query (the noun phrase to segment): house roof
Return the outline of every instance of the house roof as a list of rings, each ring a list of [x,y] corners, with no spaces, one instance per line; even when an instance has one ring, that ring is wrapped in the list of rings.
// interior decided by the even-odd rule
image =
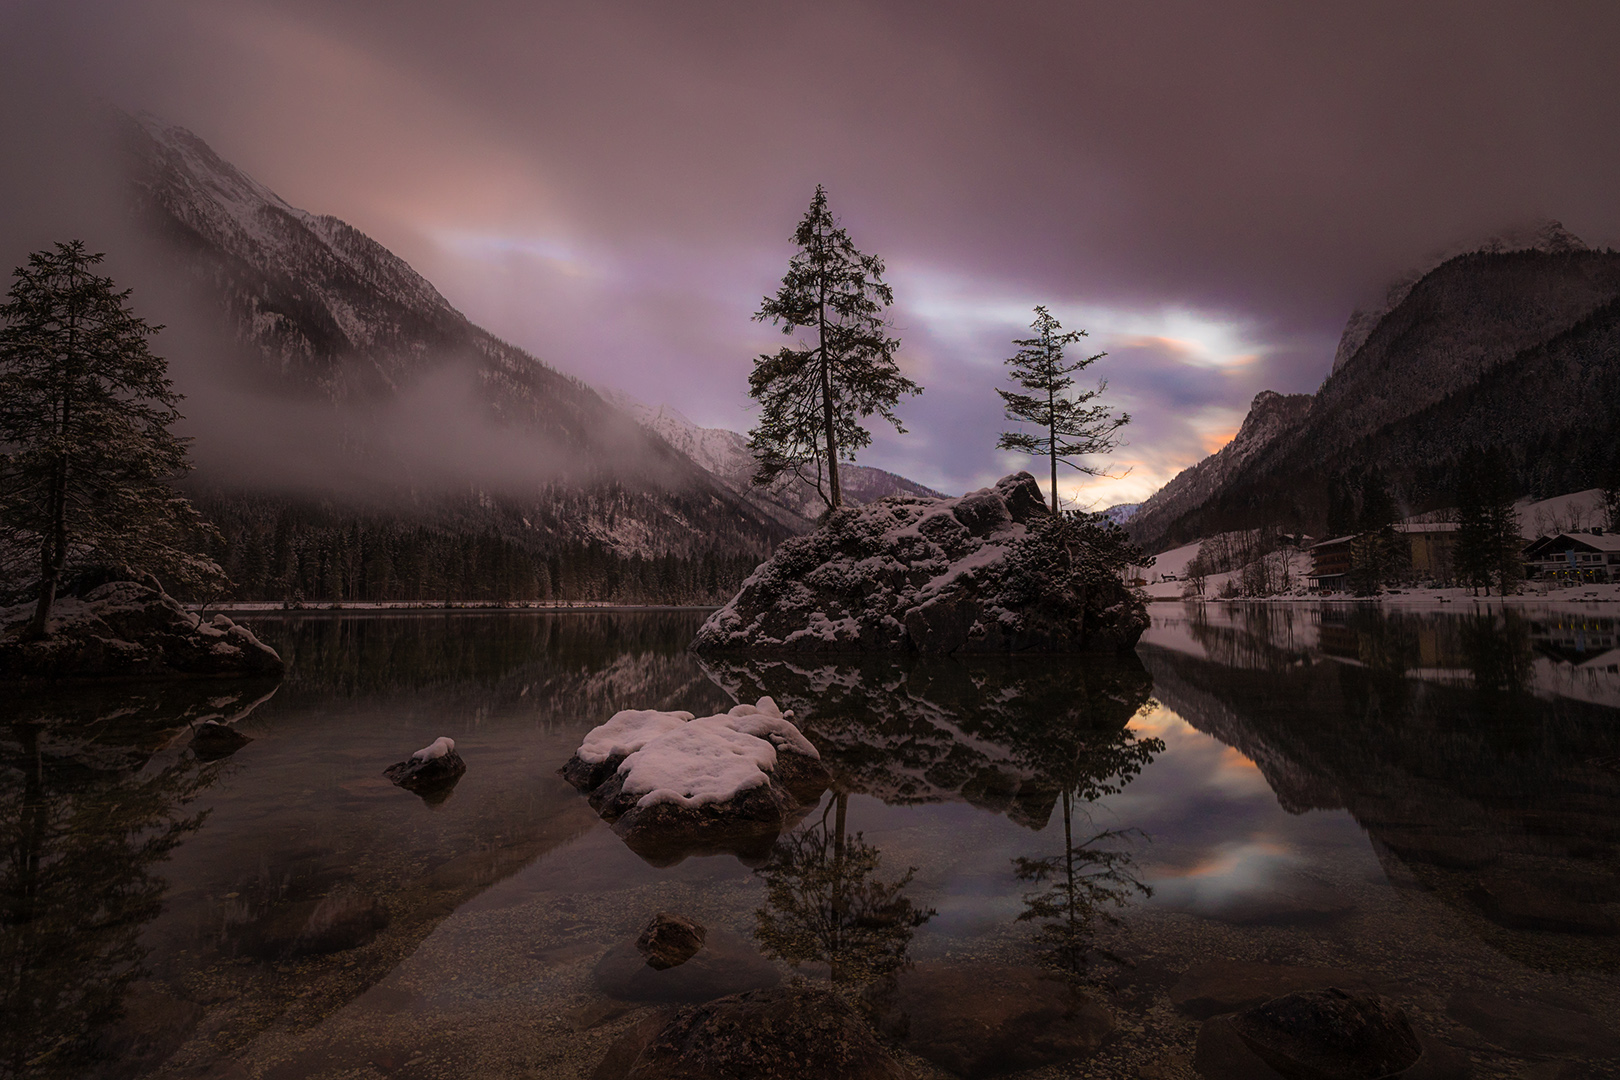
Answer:
[[[1460,525],[1455,522],[1402,522],[1393,526],[1397,531],[1409,533],[1446,533],[1458,531]]]
[[[1323,540],[1313,544],[1309,550],[1314,551],[1321,549],[1355,540],[1359,534],[1351,534],[1331,539]]]
[[[1534,557],[1542,554],[1572,550],[1609,553],[1620,552],[1620,533],[1607,532],[1602,534],[1584,533],[1561,533],[1538,538],[1525,549],[1525,555]]]

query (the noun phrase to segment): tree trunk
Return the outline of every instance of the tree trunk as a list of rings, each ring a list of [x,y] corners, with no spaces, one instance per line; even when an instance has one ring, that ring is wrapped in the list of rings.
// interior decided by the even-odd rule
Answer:
[[[832,387],[830,365],[826,345],[826,327],[825,302],[823,298],[818,311],[818,356],[820,363],[824,418],[824,436],[826,441],[829,482],[829,509],[836,509],[842,507],[842,496],[838,465],[838,453],[834,420]]]
[[[24,632],[24,640],[37,640],[47,636],[49,616],[59,587],[61,574],[65,566],[67,535],[65,515],[68,465],[65,456],[60,456],[56,464],[52,480],[51,532],[42,545],[41,554],[41,579],[39,595],[34,613]],[[68,401],[64,401],[62,409],[62,428],[64,435],[70,418]]]
[[[1051,510],[1055,517],[1059,511],[1058,505],[1057,464],[1055,422],[1055,391],[1049,389],[1049,409],[1048,413],[1049,427],[1049,447],[1051,482]]]

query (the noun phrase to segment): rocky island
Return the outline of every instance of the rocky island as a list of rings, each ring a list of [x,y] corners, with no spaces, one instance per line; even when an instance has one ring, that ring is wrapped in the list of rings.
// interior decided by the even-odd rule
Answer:
[[[250,631],[221,614],[206,622],[163,591],[156,579],[149,576],[145,581],[111,581],[86,591],[82,597],[63,597],[53,604],[46,636],[28,641],[23,634],[35,608],[32,603],[0,609],[0,681],[82,679],[280,676],[285,670],[280,656]]]
[[[1119,574],[1133,552],[1123,534],[1111,526],[1052,514],[1033,475],[1021,472],[958,498],[890,497],[862,507],[834,510],[815,533],[788,541],[746,580],[739,594],[705,622],[692,646],[695,651],[998,653],[1117,652],[1132,649],[1150,621],[1144,603]]]

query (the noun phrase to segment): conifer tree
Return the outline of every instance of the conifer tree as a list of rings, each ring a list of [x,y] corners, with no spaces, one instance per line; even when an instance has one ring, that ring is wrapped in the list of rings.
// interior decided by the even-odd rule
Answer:
[[[1007,419],[1031,424],[1045,432],[1041,435],[1019,432],[1002,433],[996,446],[1050,459],[1052,513],[1059,511],[1057,480],[1059,461],[1087,475],[1104,475],[1102,468],[1072,459],[1111,452],[1117,445],[1117,431],[1131,421],[1128,413],[1114,416],[1110,407],[1091,403],[1107,389],[1106,381],[1100,382],[1095,390],[1069,392],[1075,380],[1071,377],[1107,354],[1101,353],[1066,363],[1063,350],[1086,336],[1085,330],[1064,332],[1059,321],[1043,306],[1035,307],[1034,337],[1014,340],[1020,350],[1005,362],[1012,368],[1011,377],[1025,392],[997,390],[1004,402]]]
[[[758,464],[751,482],[764,486],[787,474],[812,482],[831,510],[843,505],[838,463],[853,460],[855,451],[870,444],[872,435],[860,422],[875,413],[905,432],[893,409],[902,395],[920,393],[921,387],[901,374],[893,358],[900,340],[890,336],[883,310],[893,303],[892,288],[882,281],[883,262],[859,251],[830,212],[824,188],[818,185],[811,204],[793,236],[798,249],[775,297],[765,297],[754,319],[781,325],[784,335],[810,329],[815,340],[758,357],[750,377],[750,395],[763,406],[759,424],[750,434],[749,446]]]
[[[181,398],[166,375],[166,362],[150,352],[146,341],[160,329],[137,317],[127,304],[130,291],[116,292],[112,280],[91,272],[104,258],[75,241],[30,254],[27,265],[16,269],[7,302],[0,307],[0,570],[8,580],[28,576],[28,563],[37,569],[37,603],[25,635],[43,636],[58,591],[69,569],[96,564],[165,572],[173,580],[191,585],[223,581],[219,566],[189,550],[197,536],[218,539],[212,529],[168,483],[188,470],[187,441],[170,432]]]

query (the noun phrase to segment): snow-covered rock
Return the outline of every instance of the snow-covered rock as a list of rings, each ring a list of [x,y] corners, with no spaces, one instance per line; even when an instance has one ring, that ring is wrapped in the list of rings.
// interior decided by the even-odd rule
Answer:
[[[692,646],[697,651],[737,650],[807,652],[918,651],[931,653],[1116,651],[1131,648],[1149,622],[1142,602],[1107,565],[1087,568],[1087,551],[1050,550],[1054,520],[1032,475],[1024,471],[958,498],[893,497],[832,514],[816,533],[787,542],[745,582],[739,594],[705,622]]]
[[[699,718],[685,712],[624,710],[590,732],[560,774],[578,789],[588,793],[593,806],[636,851],[685,852],[703,847],[730,848],[739,840],[773,839],[794,809],[813,804],[830,779],[816,749],[767,696],[754,705],[740,704],[724,714]]]
[[[384,771],[384,775],[396,785],[418,794],[440,791],[456,782],[466,772],[467,766],[455,749],[454,739],[441,736],[425,747],[415,752],[405,761],[394,764]]]
[[[0,610],[0,680],[40,679],[281,676],[285,667],[278,654],[244,627],[218,616],[206,624],[159,588],[155,579],[149,577],[146,582],[112,581],[89,591],[81,598],[63,598],[55,601],[43,640],[23,641],[22,634],[33,613],[32,603]]]

